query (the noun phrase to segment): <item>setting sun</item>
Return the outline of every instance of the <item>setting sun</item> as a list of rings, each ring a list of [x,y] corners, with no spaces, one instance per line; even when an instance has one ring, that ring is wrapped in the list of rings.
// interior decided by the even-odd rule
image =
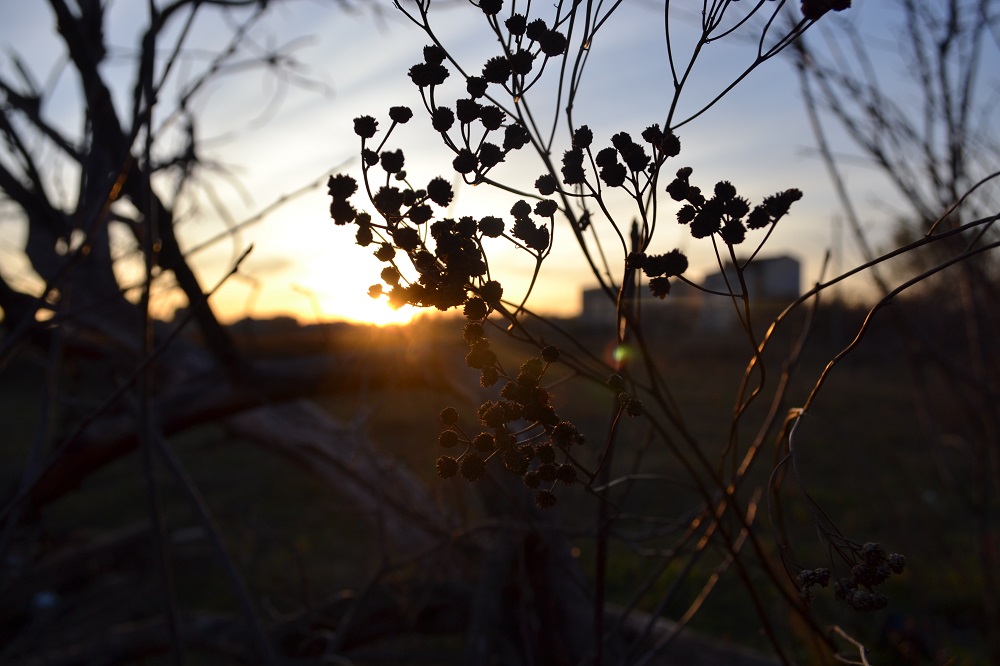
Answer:
[[[342,320],[358,323],[374,324],[378,326],[409,323],[418,312],[416,308],[408,306],[395,310],[388,305],[388,300],[384,295],[377,298],[368,295],[364,280],[359,280],[358,276],[365,276],[368,285],[378,283],[378,264],[369,251],[351,244],[346,245],[331,252],[328,258],[318,260],[314,257],[301,263],[302,273],[301,282],[290,287],[299,295],[296,311],[299,319],[324,320]],[[343,229],[332,229],[334,234]]]
[[[385,295],[375,300],[365,294],[341,293],[325,295],[320,297],[320,308],[325,318],[336,319],[343,319],[356,323],[366,323],[380,326],[396,324],[404,324],[410,322],[419,312],[411,306],[405,306],[396,311],[388,305]]]

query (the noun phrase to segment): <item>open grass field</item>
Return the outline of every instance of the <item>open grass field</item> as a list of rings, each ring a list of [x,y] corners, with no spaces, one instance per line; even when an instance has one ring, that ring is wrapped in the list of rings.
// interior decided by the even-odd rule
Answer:
[[[832,590],[820,590],[815,603],[826,623],[837,623],[872,649],[872,663],[985,664],[979,555],[984,533],[975,511],[975,460],[957,432],[929,433],[921,421],[912,366],[887,328],[874,331],[871,344],[836,368],[811,414],[794,433],[797,479],[787,476],[780,492],[780,513],[801,566],[824,566],[828,562],[805,491],[847,537],[858,542],[877,541],[907,557],[907,572],[888,586],[889,607],[875,614],[860,616],[832,600]],[[269,621],[327,603],[348,589],[358,595],[387,562],[376,524],[300,466],[231,435],[221,424],[193,428],[169,440],[210,508],[231,555]],[[133,453],[90,477],[79,489],[23,521],[46,553],[10,553],[7,569],[104,534],[120,540],[97,560],[82,560],[72,572],[55,567],[7,590],[9,599],[29,598],[32,615],[5,615],[1,641],[22,644],[26,654],[52,636],[84,638],[115,623],[142,619],[158,612],[161,594],[146,540],[147,497],[138,456]],[[317,402],[338,420],[357,425],[384,454],[402,462],[427,483],[442,505],[471,525],[484,516],[477,486],[459,479],[441,480],[434,475],[440,408],[452,404],[470,421],[475,408],[477,373],[462,366],[463,349],[455,326],[425,321],[400,330],[339,329],[331,336],[269,341],[267,355],[332,345],[335,349],[398,346],[412,366],[449,377],[436,388],[391,379],[406,374],[370,372],[373,380],[361,389],[316,396]],[[630,535],[660,528],[667,544],[670,524],[696,506],[699,497],[670,449],[649,443],[640,422],[620,431],[612,478],[630,474],[639,459],[644,477],[616,487],[612,495],[622,512],[608,562],[608,601],[655,611],[656,594],[677,585],[678,592],[662,614],[676,620],[699,591],[675,565],[663,568],[652,538],[638,548]],[[738,339],[723,338],[658,344],[673,396],[691,431],[711,458],[719,454],[727,437],[734,397],[747,355]],[[178,606],[210,614],[239,611],[188,501],[171,476],[157,473]],[[37,425],[41,376],[29,353],[3,372],[0,401],[4,405],[2,467],[16,471]],[[735,576],[726,574],[690,625],[699,633],[767,651],[751,601]],[[576,423],[590,441],[580,457],[592,463],[606,430],[613,397],[598,384],[568,381],[554,395],[560,416]],[[595,498],[578,487],[562,490],[556,514],[585,572],[592,571]],[[803,355],[785,405],[790,408],[804,400],[827,360],[847,341],[825,323]],[[444,655],[462,642],[448,637],[423,641],[406,652],[414,662],[437,663],[426,652]],[[776,456],[773,432],[747,483],[767,486]],[[92,388],[95,398],[108,387],[82,363],[73,381]],[[763,543],[774,549],[768,507],[765,499],[758,516]],[[354,663],[394,663],[397,645],[381,656],[376,648]],[[744,418],[748,438],[765,410],[754,408]],[[767,365],[770,383],[778,378],[780,354]],[[524,352],[497,342],[499,353],[516,358]],[[402,566],[389,577],[405,584],[408,570]],[[599,335],[582,331],[580,337],[599,347]],[[260,355],[265,341],[258,337],[248,352]],[[797,631],[789,620],[780,630]],[[647,583],[649,594],[634,596]],[[940,395],[942,410],[952,403]]]

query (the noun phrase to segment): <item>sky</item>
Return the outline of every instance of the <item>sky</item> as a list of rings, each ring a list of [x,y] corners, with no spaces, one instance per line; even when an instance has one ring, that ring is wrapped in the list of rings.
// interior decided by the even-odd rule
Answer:
[[[345,5],[319,0],[279,2],[243,45],[247,56],[266,47],[293,45],[299,84],[258,71],[226,73],[194,106],[202,158],[217,168],[209,182],[215,203],[203,194],[198,209],[185,216],[178,229],[184,248],[195,248],[232,225],[252,218],[278,199],[338,171],[360,175],[352,118],[367,114],[386,120],[389,106],[410,105],[418,116],[393,134],[391,148],[402,148],[408,157],[407,170],[417,184],[439,174],[451,178],[451,155],[440,147],[437,135],[428,132],[418,92],[406,73],[420,59],[427,37],[383,0]],[[825,251],[835,249],[834,269],[854,263],[849,241],[838,242],[839,216],[822,162],[817,158],[791,63],[781,58],[764,65],[708,112],[678,130],[683,152],[668,169],[693,166],[692,182],[709,191],[718,180],[729,180],[753,203],[775,192],[796,186],[806,194],[768,241],[762,256],[790,254],[803,261],[803,286],[816,281]],[[353,227],[336,227],[329,218],[325,186],[296,197],[235,234],[191,256],[205,289],[224,279],[237,255],[252,243],[254,249],[239,271],[213,297],[213,305],[224,320],[287,314],[306,321],[343,319],[384,323],[406,320],[415,313],[408,307],[396,313],[366,294],[384,266],[366,249],[353,244]],[[627,0],[594,42],[574,121],[592,127],[597,145],[607,145],[614,133],[625,130],[636,137],[652,122],[662,122],[669,96],[661,9],[648,0]],[[67,127],[79,126],[73,111],[74,83],[66,74],[56,79],[60,54],[48,3],[0,0],[0,37],[5,53],[0,71],[9,76],[16,51],[40,81],[53,81],[54,96],[47,112]],[[556,227],[554,247],[528,306],[537,311],[570,317],[580,310],[582,290],[593,285],[567,228]],[[477,11],[455,2],[441,2],[436,30],[443,44],[474,71],[497,50]],[[113,48],[107,71],[119,84],[120,108],[126,108],[136,27],[144,24],[143,2],[112,1],[106,33]],[[747,43],[730,47],[721,42],[706,48],[680,109],[689,113],[720,90],[746,61]],[[652,251],[684,250],[691,262],[690,277],[696,279],[716,269],[712,246],[673,222],[670,197],[660,194],[665,210]],[[515,199],[484,187],[459,186],[450,215],[505,216]],[[31,281],[19,251],[24,241],[23,226],[6,214],[0,218],[0,271]],[[526,288],[532,268],[521,253],[498,248],[490,263],[509,298]],[[855,0],[854,8],[836,18],[855,21],[874,34],[893,29],[874,0]],[[225,26],[208,12],[193,34],[191,44],[203,50],[218,49]],[[529,185],[542,172],[537,163],[519,157],[502,166],[502,172]],[[876,202],[886,190],[874,173],[862,173],[854,182],[862,201]],[[876,236],[889,226],[893,206],[879,203],[865,219]],[[176,82],[190,81],[204,63],[199,50],[175,72]],[[164,109],[157,121],[168,125],[162,144],[166,149],[181,140]],[[676,22],[675,47],[682,51],[694,25]],[[552,85],[532,89],[529,101],[541,109]],[[165,313],[183,300],[163,292],[158,305]],[[462,92],[454,75],[445,90],[452,100]],[[139,267],[123,261],[122,275],[140,276]],[[632,214],[623,207],[615,212],[627,221]]]

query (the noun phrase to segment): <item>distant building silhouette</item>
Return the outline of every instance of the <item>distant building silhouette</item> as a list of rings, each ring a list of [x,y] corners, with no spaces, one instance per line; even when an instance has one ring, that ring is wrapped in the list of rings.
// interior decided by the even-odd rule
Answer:
[[[745,282],[752,298],[767,301],[792,301],[800,295],[800,261],[788,255],[768,258],[755,258],[745,269],[743,273]],[[733,291],[739,292],[739,283],[735,268],[731,264],[727,264],[725,274],[718,272],[708,275],[701,285],[712,291],[729,291],[726,286],[727,279]]]
[[[743,277],[755,312],[777,310],[786,306],[800,296],[801,269],[799,260],[789,256],[778,256],[769,258],[756,258],[743,270]],[[703,306],[701,310],[701,329],[710,332],[724,332],[737,324],[737,318],[731,299],[703,293]],[[736,270],[732,263],[727,263],[725,271],[711,274],[704,279],[702,286],[709,291],[741,294],[742,290]]]
[[[731,298],[707,293],[678,280],[671,279],[671,293],[661,300],[651,295],[645,284],[639,296],[641,300],[641,313],[646,326],[663,327],[674,333],[722,333],[731,329],[737,322],[736,314]],[[757,257],[747,266],[743,275],[755,312],[775,310],[785,307],[800,295],[801,267],[798,260],[788,255],[767,258]],[[615,304],[599,287],[582,291],[582,311],[578,321],[583,326],[611,326],[615,316]],[[741,288],[735,268],[728,264],[725,271],[708,275],[701,284],[704,289],[720,293],[740,292]]]

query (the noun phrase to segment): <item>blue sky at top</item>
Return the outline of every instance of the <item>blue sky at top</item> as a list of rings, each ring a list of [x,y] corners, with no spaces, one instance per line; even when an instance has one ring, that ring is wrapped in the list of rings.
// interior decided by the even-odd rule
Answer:
[[[362,113],[384,118],[390,105],[407,104],[418,116],[393,137],[391,147],[403,148],[415,183],[438,174],[450,177],[450,154],[440,149],[438,137],[425,131],[418,92],[405,74],[428,39],[382,0],[346,12],[335,2],[294,0],[277,6],[251,34],[256,43],[270,47],[303,39],[295,54],[303,66],[301,73],[321,86],[293,87],[265,74],[245,72],[224,76],[195,106],[204,158],[225,167],[225,175],[215,182],[215,192],[233,222],[246,219],[277,198],[321,177],[354,156],[359,146],[350,121]],[[791,64],[780,58],[763,66],[714,108],[678,131],[683,149],[674,166],[692,165],[695,183],[709,189],[717,180],[731,180],[752,203],[778,190],[796,186],[806,193],[768,243],[766,254],[794,254],[804,261],[804,284],[815,280],[823,253],[830,248],[837,211],[822,164],[811,152],[812,141]],[[323,317],[386,320],[385,307],[365,296],[368,285],[377,281],[381,267],[368,250],[352,245],[353,231],[332,226],[324,188],[319,188],[223,243],[197,255],[196,265],[206,285],[226,274],[233,255],[252,241],[256,248],[244,268],[248,279],[232,280],[213,301],[226,318],[289,312],[308,320],[317,304]],[[645,0],[626,0],[594,44],[574,120],[593,127],[597,144],[606,145],[612,134],[625,130],[636,136],[649,124],[664,120],[669,94],[661,8]],[[43,83],[59,62],[59,47],[47,3],[0,0],[0,37],[6,52],[17,52]],[[567,229],[556,229],[557,246],[531,304],[534,308],[569,315],[579,307],[579,290],[591,285]],[[472,71],[496,50],[477,10],[456,2],[441,3],[437,35]],[[112,1],[106,30],[114,49],[107,70],[119,79],[120,108],[127,108],[132,83],[126,79],[136,28],[145,20],[141,2]],[[713,45],[706,52],[681,108],[690,112],[712,97],[747,60],[746,43],[737,46]],[[680,247],[690,256],[694,278],[713,269],[714,255],[707,241],[694,239],[673,221],[673,202],[663,194],[664,209],[654,251]],[[505,214],[513,200],[482,187],[460,187],[453,214]],[[891,14],[872,1],[856,0],[854,8],[836,18],[860,22],[864,31],[891,41]],[[207,205],[182,226],[182,239],[191,247],[225,228]],[[69,128],[79,124],[74,109],[75,82],[64,73],[48,113]],[[20,270],[15,259],[24,231],[10,219],[0,221],[0,271]],[[511,294],[526,283],[529,266],[516,252],[502,252],[510,264],[494,267]],[[194,47],[219,48],[220,24],[208,13],[191,40]],[[887,191],[873,174],[852,175],[864,201],[872,202]],[[542,172],[538,163],[520,159],[505,166],[507,172],[530,183]],[[873,206],[865,221],[876,234],[889,223],[889,211]],[[455,74],[442,93],[449,102],[463,92]],[[177,69],[177,81],[189,81],[199,62],[195,60]],[[543,109],[546,90],[540,86],[529,93],[533,108]],[[902,64],[888,57],[884,63],[890,82]],[[677,21],[677,40],[696,26]],[[567,147],[564,124],[558,150]]]

